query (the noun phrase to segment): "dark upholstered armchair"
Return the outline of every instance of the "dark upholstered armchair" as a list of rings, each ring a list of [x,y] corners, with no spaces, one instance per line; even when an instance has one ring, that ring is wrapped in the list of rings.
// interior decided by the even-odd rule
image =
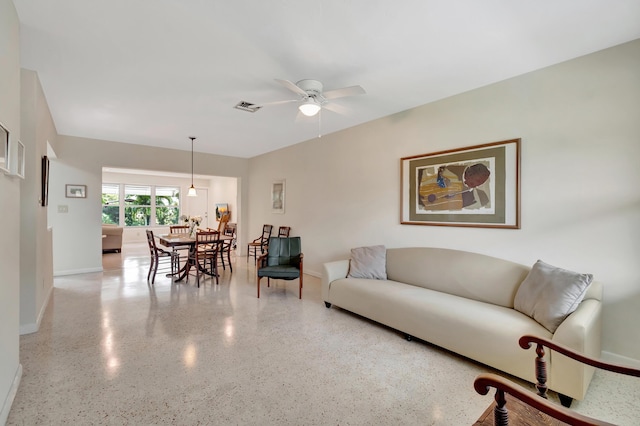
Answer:
[[[300,237],[281,238],[275,237],[270,237],[267,252],[258,258],[257,265],[257,297],[260,298],[260,279],[267,276],[268,282],[268,286],[270,286],[270,278],[286,280],[290,280],[299,279],[299,298],[301,299],[302,295],[303,277],[303,254],[301,251],[301,241]]]

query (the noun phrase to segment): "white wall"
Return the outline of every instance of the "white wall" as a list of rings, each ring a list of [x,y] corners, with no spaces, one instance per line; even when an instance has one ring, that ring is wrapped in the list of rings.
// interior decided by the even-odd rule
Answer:
[[[21,334],[34,332],[38,330],[40,322],[53,288],[51,241],[50,232],[47,228],[47,208],[39,205],[41,197],[41,157],[47,154],[47,142],[56,140],[57,133],[38,77],[35,72],[23,69],[21,73],[21,127],[22,141],[28,154],[25,159],[25,179],[21,183],[21,241],[20,264],[21,277],[20,296],[20,328]]]
[[[190,173],[191,162],[183,161],[184,151],[161,149],[145,146],[66,136],[58,136],[54,147],[57,157],[52,163],[49,196],[49,222],[53,229],[53,265],[54,275],[61,275],[102,270],[101,255],[101,199],[102,167],[109,167],[178,173]],[[197,153],[197,160],[194,165],[194,173],[198,175],[211,175],[238,178],[238,219],[242,220],[242,205],[246,206],[247,191],[242,188],[241,181],[248,182],[248,160],[239,158]],[[65,185],[69,183],[87,185],[87,199],[64,198]],[[57,205],[68,205],[68,213],[58,213]],[[210,186],[210,182],[196,182],[196,185]],[[246,238],[239,228],[239,241]]]
[[[19,363],[19,309],[20,275],[19,265],[20,261],[20,179],[8,176],[0,172],[0,216],[4,225],[3,242],[0,246],[0,314],[0,424],[5,424],[21,375],[21,367]],[[12,132],[12,136],[20,140],[20,65],[19,42],[19,23],[17,13],[11,0],[0,0],[0,122]]]
[[[640,323],[640,193],[636,190],[640,179],[640,77],[640,40],[629,43],[433,103],[251,159],[249,234],[258,236],[263,223],[292,226],[293,235],[302,235],[306,272],[320,274],[322,263],[349,256],[350,247],[382,243],[389,247],[412,246],[436,246],[478,252],[530,265],[539,259],[564,268],[591,273],[605,285],[604,324],[604,351],[640,360],[640,345],[635,326]],[[522,137],[522,229],[514,230],[400,225],[400,157]],[[270,182],[278,178],[286,178],[286,214],[271,214],[269,207]]]

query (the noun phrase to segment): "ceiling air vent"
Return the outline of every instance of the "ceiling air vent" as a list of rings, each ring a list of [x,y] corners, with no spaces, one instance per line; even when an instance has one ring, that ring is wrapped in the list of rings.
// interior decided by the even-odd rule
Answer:
[[[245,111],[253,113],[257,111],[263,107],[244,101],[240,101],[239,103],[234,106],[234,108]]]

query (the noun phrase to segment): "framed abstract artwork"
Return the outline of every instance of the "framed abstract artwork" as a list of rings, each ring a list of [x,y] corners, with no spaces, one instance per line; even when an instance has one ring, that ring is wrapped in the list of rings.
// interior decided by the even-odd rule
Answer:
[[[401,158],[401,224],[419,225],[473,227],[520,229],[520,139],[503,141]]]

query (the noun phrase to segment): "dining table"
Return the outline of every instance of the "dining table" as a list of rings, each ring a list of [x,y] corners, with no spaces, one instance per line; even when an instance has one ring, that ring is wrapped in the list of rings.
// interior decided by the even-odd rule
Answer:
[[[157,238],[160,244],[169,248],[183,247],[188,246],[189,250],[189,255],[187,260],[179,270],[171,274],[167,274],[167,276],[178,276],[174,281],[179,282],[188,276],[188,275],[193,265],[194,267],[193,255],[196,248],[196,236],[192,237],[185,233],[184,233],[157,235]],[[218,246],[218,251],[220,251],[223,244],[227,241],[231,241],[234,236],[225,235],[221,234],[215,242]],[[202,269],[200,270],[209,275],[214,275],[198,265],[196,266]],[[217,266],[214,273],[217,274]]]

